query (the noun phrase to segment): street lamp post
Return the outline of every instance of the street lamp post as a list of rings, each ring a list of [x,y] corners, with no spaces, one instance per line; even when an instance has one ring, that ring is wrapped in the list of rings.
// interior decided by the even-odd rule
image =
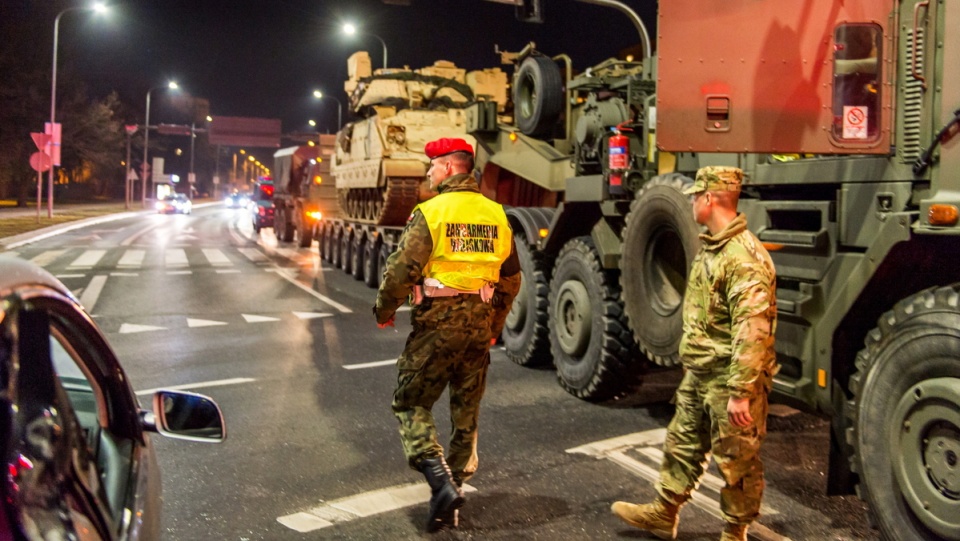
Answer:
[[[383,68],[387,70],[387,47],[384,40],[375,34],[368,32],[361,32],[364,34],[374,37],[380,41],[383,47]],[[353,35],[357,33],[357,28],[352,24],[348,23],[343,26],[343,32],[348,35]]]
[[[314,97],[318,99],[324,99],[322,98],[333,99],[337,104],[337,110],[338,114],[337,129],[334,131],[339,131],[342,126],[342,105],[340,101],[336,98],[332,96],[328,96],[323,94],[320,90],[315,90],[313,93]]]
[[[52,62],[50,122],[51,137],[55,129],[56,121],[56,98],[57,76],[57,66],[59,25],[61,17],[67,12],[81,10],[92,10],[96,12],[104,12],[107,7],[103,4],[99,2],[90,7],[74,7],[65,9],[59,12],[55,18],[54,28]],[[52,163],[49,172],[47,202],[48,218],[52,218],[53,198],[53,190],[54,172],[56,168]],[[53,159],[53,148],[56,143],[51,139],[50,143],[51,155]]]
[[[142,168],[141,190],[142,192],[142,207],[146,209],[147,180],[148,160],[148,151],[150,124],[149,123],[151,94],[154,89],[162,88],[163,84],[149,89],[146,94],[146,107],[144,133],[144,144]],[[171,81],[165,86],[170,89],[177,89],[178,86],[176,82]]]

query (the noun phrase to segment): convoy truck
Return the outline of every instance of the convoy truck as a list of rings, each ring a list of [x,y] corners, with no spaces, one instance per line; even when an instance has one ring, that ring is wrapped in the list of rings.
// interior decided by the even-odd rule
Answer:
[[[517,53],[501,53],[501,61],[515,66],[508,103],[476,94],[465,110],[466,130],[475,138],[481,191],[507,207],[523,270],[523,283],[502,337],[509,358],[522,365],[554,363],[562,388],[582,399],[597,401],[643,390],[643,375],[651,370],[677,366],[681,308],[688,269],[700,243],[684,188],[702,165],[734,165],[746,172],[740,209],[773,258],[778,273],[776,350],[781,369],[774,382],[775,399],[832,419],[828,490],[835,494],[856,491],[870,506],[872,520],[885,540],[960,540],[960,204],[960,7],[949,0],[810,0],[787,7],[775,0],[672,0],[659,3],[656,44],[630,6],[614,0],[582,0],[616,7],[631,17],[640,34],[641,54],[637,59],[611,59],[576,74],[569,56],[542,52],[532,44]],[[334,259],[360,247],[354,222],[323,225],[322,255]],[[357,125],[340,133],[341,142],[381,151],[392,143],[383,116],[364,120],[379,136],[357,139]],[[392,248],[391,240],[362,233],[377,247],[380,264]],[[369,169],[390,172],[379,163]]]
[[[308,144],[280,149],[274,155],[274,201],[275,212],[273,229],[279,241],[288,242],[294,241],[301,247],[309,247],[313,240],[314,229],[322,216],[335,217],[338,212],[335,186],[329,174],[333,155],[336,136],[332,134],[319,134],[317,141],[312,141]]]

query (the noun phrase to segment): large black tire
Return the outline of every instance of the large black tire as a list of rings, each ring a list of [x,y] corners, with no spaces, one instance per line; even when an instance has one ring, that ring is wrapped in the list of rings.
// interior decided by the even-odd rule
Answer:
[[[508,315],[501,335],[507,356],[514,362],[522,366],[542,366],[550,363],[552,359],[550,353],[550,331],[548,327],[549,284],[548,280],[552,261],[539,252],[532,252],[526,243],[526,236],[520,231],[515,237],[515,243],[522,270],[522,280],[521,287]]]
[[[378,265],[378,281],[382,282],[383,274],[386,268],[386,261],[393,251],[388,243],[384,242],[380,242],[380,246],[377,260],[378,260],[377,267]]]
[[[275,222],[274,231],[279,241],[286,242],[292,242],[294,236],[295,226],[289,215],[289,209],[282,207],[278,207],[275,212]]]
[[[334,227],[330,224],[323,224],[322,229],[319,248],[321,257],[324,261],[330,262],[332,258],[332,243],[333,245],[332,236]]]
[[[379,235],[372,235],[367,241],[364,246],[364,280],[365,284],[373,288],[378,288],[380,284],[382,270],[379,264],[379,253],[381,245],[381,240]]]
[[[365,235],[358,231],[354,235],[354,240],[351,249],[351,272],[354,278],[359,281],[364,280],[364,272],[365,268],[364,261],[364,249],[367,241]]]
[[[334,227],[330,239],[330,253],[331,251],[330,262],[334,268],[341,268],[341,261],[343,254],[341,240],[342,236],[346,233],[342,227]]]
[[[343,233],[340,238],[340,251],[339,268],[348,274],[352,274],[352,266],[353,256],[352,252],[353,244],[353,236],[350,230],[344,229]]]
[[[869,504],[873,523],[888,541],[960,540],[960,284],[926,290],[901,301],[880,318],[878,327],[869,333],[856,361],[858,372],[851,377],[850,385],[853,396],[847,408],[851,423],[847,438],[855,447],[850,466],[860,477],[859,495]]]
[[[549,301],[550,338],[551,350],[561,386],[571,394],[581,399],[596,401],[611,399],[631,391],[639,382],[644,362],[627,326],[620,301],[620,289],[617,283],[616,272],[601,269],[598,254],[590,236],[573,238],[563,248],[557,258],[550,286]]]
[[[312,244],[313,238],[313,229],[311,224],[307,221],[306,222],[301,212],[300,219],[296,220],[297,223],[295,228],[296,240],[298,247],[303,248],[308,248]]]
[[[515,76],[513,94],[514,112],[517,125],[523,134],[533,137],[549,135],[563,110],[565,94],[560,69],[552,59],[544,56],[530,56],[522,61]]]
[[[674,173],[653,178],[638,191],[626,218],[623,233],[620,282],[623,291],[625,312],[637,343],[648,359],[661,366],[674,366],[679,364],[678,348],[682,332],[682,305],[691,263],[699,248],[699,229],[693,217],[689,198],[681,192],[692,180],[682,175]]]

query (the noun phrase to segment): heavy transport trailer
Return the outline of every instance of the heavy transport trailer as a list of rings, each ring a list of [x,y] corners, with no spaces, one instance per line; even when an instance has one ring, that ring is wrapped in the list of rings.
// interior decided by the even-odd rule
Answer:
[[[318,251],[321,258],[373,288],[379,288],[386,259],[397,247],[404,228],[399,226],[386,226],[355,222],[347,219],[322,219],[317,223],[314,234],[318,244]]]
[[[509,357],[521,365],[554,364],[562,387],[579,398],[600,402],[626,393],[642,393],[644,372],[677,366],[681,308],[689,265],[699,246],[698,231],[683,191],[701,165],[735,165],[746,171],[740,209],[771,254],[778,272],[776,348],[781,369],[774,382],[775,399],[831,418],[829,492],[858,494],[870,505],[872,521],[886,540],[960,540],[960,266],[960,69],[960,3],[934,0],[810,0],[788,11],[776,0],[674,0],[659,3],[656,52],[638,16],[643,54],[638,61],[610,60],[574,76],[569,57],[544,55],[532,45],[513,57],[513,117],[502,115],[480,100],[467,109],[468,129],[477,139],[482,191],[508,206],[525,278],[502,338]]]
[[[335,185],[329,175],[336,135],[320,134],[317,140],[304,145],[279,149],[274,155],[274,181],[275,189],[273,201],[275,209],[273,229],[279,242],[294,242],[300,247],[309,247],[314,239],[313,232],[318,221],[324,216],[337,216],[337,197]]]

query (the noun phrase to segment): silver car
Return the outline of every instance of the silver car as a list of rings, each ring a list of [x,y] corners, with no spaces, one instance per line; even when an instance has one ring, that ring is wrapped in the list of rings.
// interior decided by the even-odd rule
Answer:
[[[152,397],[152,410],[141,409],[131,384],[101,331],[67,288],[46,271],[26,261],[0,255],[0,451],[6,472],[0,481],[0,539],[160,539],[160,479],[149,432],[157,432],[167,437],[221,443],[227,435],[221,410],[213,400],[198,394],[158,390]]]

